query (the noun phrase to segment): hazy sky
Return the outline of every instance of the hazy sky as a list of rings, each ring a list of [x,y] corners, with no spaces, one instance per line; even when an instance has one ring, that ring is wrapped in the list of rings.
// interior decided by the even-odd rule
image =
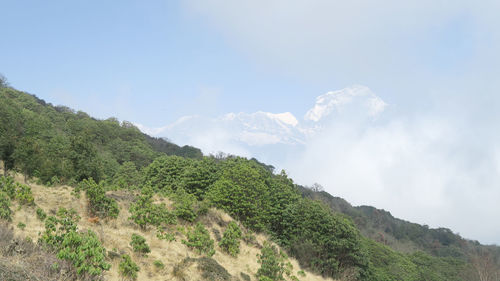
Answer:
[[[152,128],[171,124],[183,116],[196,115],[212,118],[232,112],[291,112],[299,121],[314,106],[316,96],[355,85],[365,85],[388,105],[380,121],[366,125],[345,117],[335,121],[318,137],[307,142],[302,150],[281,165],[302,183],[320,182],[333,194],[341,196],[356,204],[370,204],[390,211],[398,217],[432,225],[449,227],[467,237],[486,243],[500,243],[500,103],[500,2],[492,0],[474,1],[429,0],[409,1],[388,0],[378,1],[353,0],[347,1],[320,0],[314,1],[266,0],[238,1],[227,0],[145,1],[0,1],[2,34],[0,38],[0,71],[14,87],[26,91],[55,104],[63,104],[101,118],[113,116]]]

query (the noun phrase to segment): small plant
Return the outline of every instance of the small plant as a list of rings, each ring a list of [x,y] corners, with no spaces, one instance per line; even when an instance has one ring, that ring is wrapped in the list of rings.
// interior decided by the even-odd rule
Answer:
[[[17,225],[18,228],[22,230],[24,230],[26,226],[26,224],[22,222],[19,222]]]
[[[137,278],[137,274],[140,270],[139,266],[134,262],[132,260],[130,256],[128,255],[122,255],[122,260],[119,265],[119,271],[120,275],[129,280],[136,280]]]
[[[44,221],[46,219],[47,215],[44,210],[38,207],[36,210],[36,213],[37,217],[40,221]]]
[[[57,262],[55,262],[51,264],[51,270],[55,272],[59,271],[60,267],[60,264]]]
[[[12,219],[12,211],[10,208],[11,204],[10,199],[7,193],[0,191],[0,219],[6,220],[7,221],[11,221]]]
[[[297,273],[297,275],[302,276],[300,277],[305,277],[306,275],[306,274],[303,270],[299,270]]]
[[[145,238],[141,236],[136,234],[132,234],[132,240],[130,243],[130,244],[133,248],[134,252],[137,252],[145,254],[150,253],[150,249],[146,242],[146,240]]]
[[[240,229],[237,224],[233,221],[231,221],[226,229],[223,234],[223,236],[219,244],[219,245],[223,250],[231,255],[231,256],[236,257],[240,251],[240,240],[242,236],[241,230]]]
[[[159,260],[155,260],[153,263],[155,267],[155,268],[160,269],[164,269],[165,265]]]
[[[182,240],[182,243],[188,246],[188,247],[195,248],[200,254],[204,253],[210,257],[215,254],[214,245],[214,240],[211,239],[208,230],[201,223],[197,223],[194,230],[187,232],[187,240]]]

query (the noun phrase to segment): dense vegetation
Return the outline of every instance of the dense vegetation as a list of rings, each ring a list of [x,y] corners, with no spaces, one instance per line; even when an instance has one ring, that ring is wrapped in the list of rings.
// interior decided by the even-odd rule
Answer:
[[[5,171],[14,170],[20,171],[27,177],[36,177],[44,183],[70,183],[92,178],[97,182],[104,180],[109,183],[113,182],[117,173],[123,164],[127,164],[130,172],[130,162],[134,164],[134,168],[139,170],[151,163],[157,156],[167,154],[196,158],[202,158],[201,150],[186,146],[182,148],[163,139],[158,139],[147,136],[139,131],[134,125],[127,121],[120,122],[113,117],[106,120],[97,120],[80,111],[76,111],[64,106],[54,106],[35,96],[18,91],[12,88],[3,86],[0,90],[0,158],[5,166]]]
[[[191,225],[185,233],[184,244],[209,257],[215,253],[214,242],[200,220],[211,206],[225,211],[238,220],[244,228],[267,234],[290,255],[296,258],[303,268],[331,277],[360,280],[475,280],[473,254],[480,248],[496,259],[499,255],[496,246],[490,249],[463,239],[446,229],[433,229],[395,219],[388,213],[369,207],[354,208],[344,201],[319,190],[297,186],[284,172],[274,174],[274,167],[261,163],[256,160],[230,156],[202,156],[200,150],[190,147],[181,148],[162,139],[152,138],[143,134],[129,122],[119,122],[115,119],[97,120],[63,106],[53,106],[33,96],[15,90],[4,85],[0,89],[0,155],[6,171],[16,171],[47,184],[68,183],[87,193],[90,215],[110,219],[116,218],[120,211],[116,202],[105,194],[109,189],[123,189],[135,194],[135,199],[130,208],[130,220],[143,231],[153,228],[158,232],[158,238],[170,241],[176,238],[168,230],[180,220]],[[76,227],[77,215],[70,210],[61,209],[56,216],[48,216],[41,210],[36,212],[46,227],[41,239],[47,246],[57,252],[58,257],[72,263],[81,275],[98,275],[109,267],[105,260],[105,251],[93,232],[79,232]],[[289,271],[285,253],[266,243],[259,258],[262,268],[257,274],[261,280],[281,280]],[[11,199],[26,205],[32,204],[29,187],[13,183],[9,177],[0,178],[0,217],[8,221],[11,215]],[[219,245],[227,254],[238,256],[240,239],[245,239],[238,225],[233,223],[227,226]],[[129,256],[123,255],[120,273],[126,278],[135,279],[139,269]],[[144,254],[150,251],[143,236],[134,234],[131,238],[131,247]],[[165,204],[155,202],[154,197],[170,197],[174,210],[168,210]],[[414,247],[403,253],[393,249],[407,241]]]

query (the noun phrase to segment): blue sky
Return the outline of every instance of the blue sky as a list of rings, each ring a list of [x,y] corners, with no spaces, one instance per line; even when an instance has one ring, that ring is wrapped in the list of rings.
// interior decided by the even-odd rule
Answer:
[[[0,71],[14,87],[36,95],[54,104],[63,104],[101,118],[115,117],[143,125],[146,131],[172,124],[182,116],[199,115],[197,122],[209,126],[198,131],[200,125],[186,122],[184,128],[170,127],[167,137],[200,146],[206,153],[214,149],[254,156],[286,169],[301,184],[321,183],[330,192],[356,204],[367,204],[386,209],[399,217],[435,227],[444,226],[485,243],[500,243],[500,226],[482,222],[496,221],[500,210],[496,199],[500,198],[500,94],[500,20],[498,16],[500,2],[492,0],[476,1],[439,0],[399,1],[262,0],[244,1],[218,0],[147,1],[0,1],[2,34],[0,38]],[[366,119],[365,100],[353,101],[348,115],[343,116],[340,108],[336,118],[322,124],[322,131],[291,150],[275,144],[257,146],[241,143],[241,135],[283,139],[285,132],[264,122],[258,111],[274,113],[291,112],[300,124],[292,132],[313,128],[303,116],[315,105],[315,98],[330,91],[362,84],[388,105],[376,120]],[[220,125],[226,113],[244,113],[239,116],[259,127],[258,135],[249,135],[241,124]],[[274,152],[287,151],[285,160],[268,159]],[[214,138],[210,125],[221,134]]]
[[[283,98],[283,93],[309,98],[326,89],[318,87],[311,92],[311,87],[291,77],[268,71],[265,66],[259,66],[247,55],[231,46],[218,30],[211,28],[203,21],[192,15],[176,1],[122,1],[118,2],[86,1],[53,1],[46,3],[35,1],[10,1],[1,4],[5,12],[0,21],[6,27],[0,48],[2,72],[15,87],[33,93],[54,103],[67,104],[102,118],[112,116],[153,126],[162,125],[183,115],[197,113],[201,110],[211,114],[220,113],[229,108],[242,111],[269,110],[297,110],[295,101]],[[203,102],[206,95],[216,99],[207,106]]]

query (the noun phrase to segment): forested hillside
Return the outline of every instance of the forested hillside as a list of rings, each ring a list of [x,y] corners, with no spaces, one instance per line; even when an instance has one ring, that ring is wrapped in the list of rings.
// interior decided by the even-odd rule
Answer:
[[[34,96],[3,86],[0,90],[0,155],[6,175],[0,182],[1,219],[9,222],[20,208],[37,215],[44,223],[38,242],[46,250],[68,264],[79,279],[105,277],[113,259],[120,258],[118,273],[125,278],[136,279],[139,261],[152,250],[148,245],[181,241],[198,259],[209,258],[220,252],[235,258],[245,253],[240,252],[240,240],[248,244],[257,243],[261,252],[252,258],[260,267],[240,275],[212,275],[205,280],[305,280],[314,273],[341,280],[498,280],[498,247],[486,247],[463,239],[448,230],[434,230],[395,219],[389,214],[370,207],[353,207],[341,199],[296,185],[284,171],[274,173],[273,168],[255,160],[232,156],[203,156],[197,148],[179,147],[164,140],[147,137],[129,122],[120,123],[115,119],[97,120],[63,106],[52,106]],[[135,256],[122,249],[107,249],[108,241],[78,220],[84,216],[93,221],[115,224],[122,218],[130,224],[120,223],[120,227],[130,227],[138,234],[130,239]],[[86,207],[79,210],[58,209],[35,197],[29,185],[34,182],[55,186],[68,184],[76,201],[84,198]],[[222,223],[224,233],[216,233],[215,228],[207,228],[214,208],[227,213],[237,221]],[[291,269],[287,256],[294,257],[306,272]],[[27,184],[16,183],[12,178],[17,172],[23,175]],[[190,280],[175,274],[176,268],[164,268],[177,280]],[[259,244],[253,238],[257,234],[270,238]],[[62,191],[53,189],[46,187],[46,193]],[[484,272],[497,279],[484,279]],[[161,268],[162,256],[157,263]],[[216,267],[210,259],[209,266]]]
[[[195,158],[202,158],[201,150],[188,146],[180,147],[164,140],[150,137],[145,135],[129,122],[120,122],[114,118],[103,120],[97,120],[80,111],[76,111],[64,106],[54,106],[34,96],[3,86],[0,90],[0,159],[4,162],[6,171],[14,169],[19,171],[28,177],[36,177],[45,183],[57,182],[66,183],[74,183],[91,177],[97,181],[105,180],[110,182],[118,171],[123,163],[132,162],[137,170],[149,165],[157,156],[164,154]]]

